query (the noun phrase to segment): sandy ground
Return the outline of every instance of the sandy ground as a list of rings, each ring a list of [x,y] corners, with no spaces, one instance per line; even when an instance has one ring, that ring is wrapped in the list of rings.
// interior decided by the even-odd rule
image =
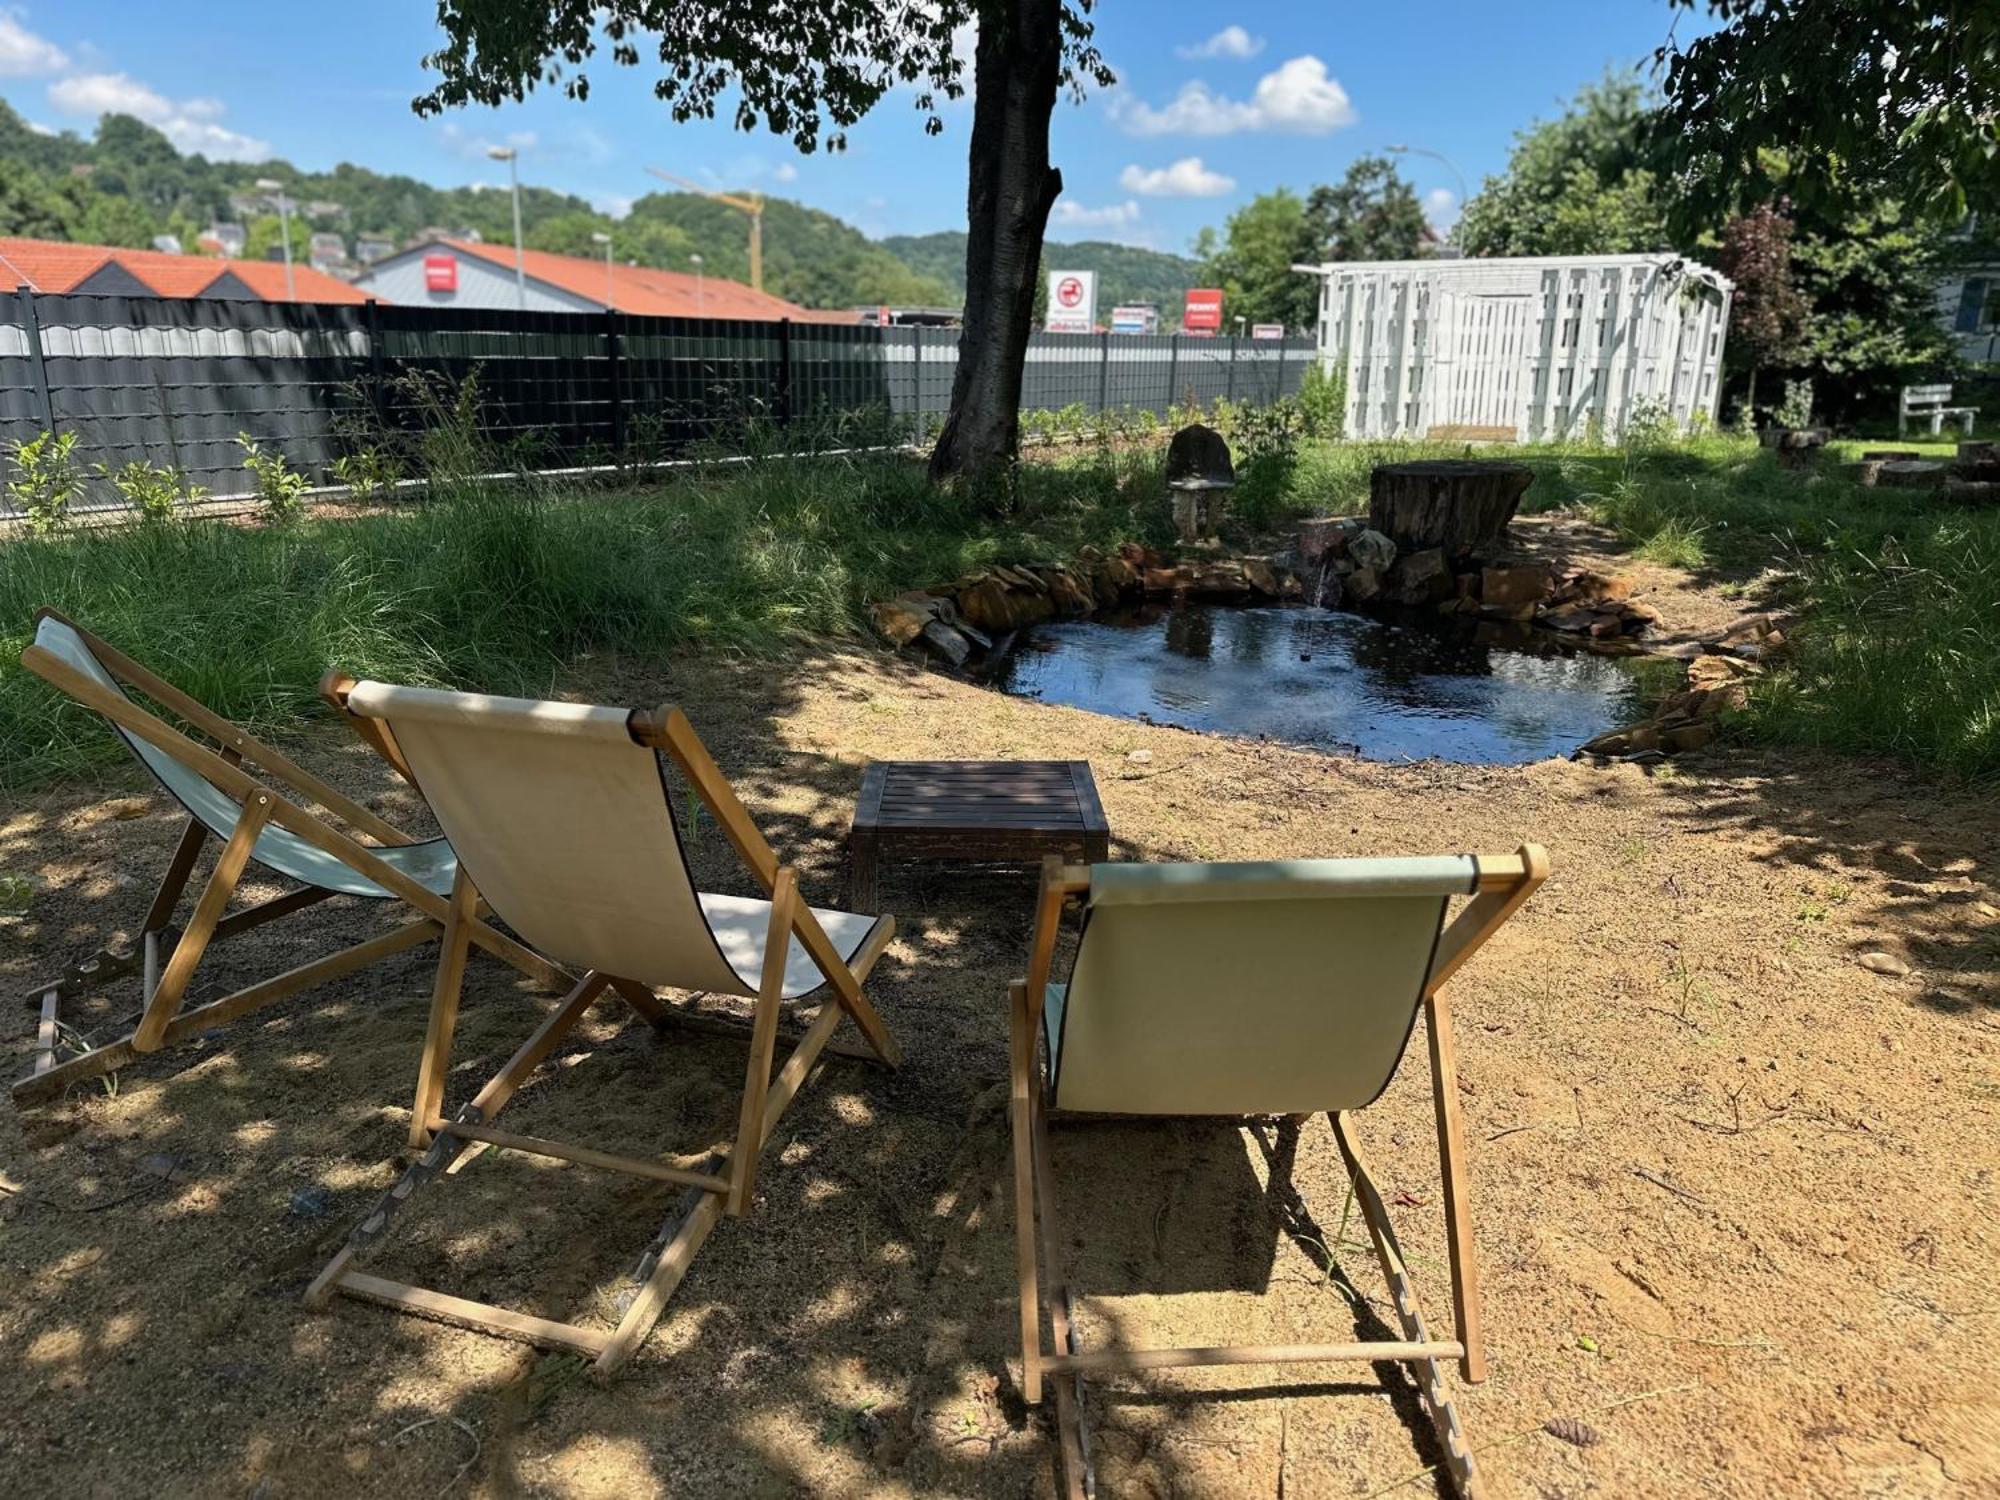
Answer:
[[[1991,801],[1881,766],[1723,748],[1661,768],[1378,766],[1011,701],[865,653],[759,667],[583,662],[566,688],[607,701],[680,701],[817,902],[840,898],[844,824],[866,757],[1088,757],[1125,857],[1219,858],[1551,847],[1555,878],[1454,984],[1493,1377],[1458,1399],[1495,1497],[2000,1494],[2000,1403],[1990,1376],[2000,1204],[2000,818]],[[789,1114],[750,1219],[722,1226],[632,1368],[602,1388],[574,1360],[346,1302],[319,1316],[299,1306],[305,1283],[397,1170],[434,950],[422,948],[23,1115],[0,1108],[0,1453],[9,1493],[62,1495],[1033,1496],[1053,1493],[1051,1435],[1016,1387],[1003,982],[1023,965],[1031,889],[1025,874],[934,866],[885,869],[882,899],[903,926],[871,990],[908,1052],[900,1073],[833,1060]],[[1381,1335],[1386,1307],[1324,1120],[1307,1125],[1289,1184],[1270,1180],[1271,1129],[1201,1122],[1077,1126],[1055,1139],[1072,1273],[1088,1333],[1154,1342],[1293,1341]],[[1212,1371],[1100,1382],[1089,1397],[1100,1496],[1439,1494],[1431,1442],[1406,1376],[1391,1366],[1344,1372]],[[376,1270],[556,1318],[602,1322],[674,1191],[509,1154],[487,1160],[406,1214]],[[24,914],[4,919],[0,972],[10,990],[133,926],[178,829],[160,797],[129,781],[11,801],[0,818],[4,871],[33,879]],[[511,1127],[627,1151],[694,1151],[727,1131],[743,1055],[730,1041],[655,1033],[608,1004],[508,1111]],[[1437,1327],[1449,1320],[1424,1048],[1360,1121]],[[550,1003],[489,959],[473,962],[451,1095],[465,1098]],[[387,913],[329,909],[242,939],[205,964],[195,995],[213,995],[376,929]],[[416,804],[331,730],[303,753],[413,827]],[[712,885],[746,890],[713,826],[702,825],[695,856]],[[101,1033],[137,1002],[130,984],[78,1020]],[[8,1070],[25,1070],[32,1018],[10,1008]],[[1907,976],[1878,976],[1856,960],[1879,949],[1908,961]]]

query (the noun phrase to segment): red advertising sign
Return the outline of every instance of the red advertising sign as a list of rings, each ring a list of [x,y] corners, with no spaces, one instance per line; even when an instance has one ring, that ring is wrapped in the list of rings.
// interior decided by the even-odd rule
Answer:
[[[457,260],[452,255],[426,255],[423,264],[426,291],[455,293],[458,288]]]
[[[1186,293],[1182,323],[1183,331],[1191,333],[1217,333],[1222,326],[1223,293],[1221,289],[1189,289]]]
[[[1076,308],[1082,303],[1084,292],[1083,282],[1077,277],[1073,275],[1062,278],[1057,284],[1056,290],[1059,303],[1065,308]]]

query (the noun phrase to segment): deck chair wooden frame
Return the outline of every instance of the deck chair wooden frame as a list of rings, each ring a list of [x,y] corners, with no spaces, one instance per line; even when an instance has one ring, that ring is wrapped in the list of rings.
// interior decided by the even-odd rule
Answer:
[[[115,1071],[134,1059],[440,936],[453,913],[452,904],[387,862],[353,834],[373,839],[378,847],[414,846],[417,841],[52,608],[42,608],[35,616],[37,628],[47,619],[73,631],[107,674],[172,712],[214,743],[207,746],[37,643],[23,652],[22,665],[76,701],[168,756],[233,799],[240,810],[232,834],[224,840],[192,811],[143,920],[138,942],[124,953],[103,949],[29,989],[28,1002],[41,1006],[34,1071],[11,1087],[16,1107],[28,1107],[58,1096],[74,1083]],[[416,911],[416,921],[189,1009],[182,1005],[201,959],[213,945],[337,896],[356,894],[310,884],[234,913],[227,913],[262,831],[281,827]],[[141,970],[143,1011],[127,1034],[58,1062],[63,999],[131,974]],[[480,919],[476,905],[460,924],[465,938],[549,988],[566,989],[571,976]],[[177,934],[172,922],[201,853],[212,838],[224,845],[184,927]],[[301,804],[315,804],[354,831],[351,835]],[[275,788],[282,786],[298,796],[296,803]]]
[[[1065,901],[1090,892],[1090,869],[1049,859],[1044,866],[1027,976],[1009,984],[1011,1099],[1023,1393],[1032,1406],[1054,1387],[1059,1455],[1066,1497],[1083,1500],[1088,1476],[1080,1380],[1092,1373],[1202,1366],[1399,1361],[1409,1366],[1443,1453],[1443,1466],[1463,1500],[1477,1500],[1484,1493],[1478,1470],[1443,1377],[1440,1361],[1455,1360],[1466,1383],[1482,1383],[1487,1373],[1450,1008],[1443,986],[1523,904],[1549,873],[1547,851],[1528,843],[1511,856],[1477,857],[1477,891],[1441,931],[1420,1000],[1428,1036],[1454,1316],[1453,1338],[1433,1338],[1424,1318],[1381,1193],[1358,1145],[1349,1111],[1328,1114],[1391,1298],[1402,1338],[1302,1345],[1079,1349],[1075,1342],[1069,1290],[1063,1277],[1048,1146],[1047,1047],[1042,1018]]]
[[[323,1310],[337,1293],[466,1328],[588,1357],[599,1377],[612,1375],[635,1355],[720,1218],[744,1216],[750,1206],[760,1158],[787,1109],[825,1051],[836,1050],[897,1067],[901,1052],[861,988],[894,934],[894,917],[877,917],[857,950],[844,960],[799,891],[795,870],[781,863],[680,710],[664,706],[653,712],[633,711],[625,725],[633,742],[659,753],[680,772],[770,900],[754,1014],[747,1030],[689,1015],[638,981],[590,968],[475,1097],[449,1117],[441,1112],[467,948],[458,924],[465,900],[457,897],[441,954],[413,1109],[412,1144],[426,1149],[361,1222],[307,1290],[306,1305]],[[380,1244],[395,1213],[425,1186],[460,1169],[482,1150],[494,1146],[686,1187],[638,1261],[635,1296],[612,1332],[538,1317],[367,1274],[357,1264]],[[509,1100],[606,992],[617,995],[653,1024],[689,1024],[747,1038],[749,1053],[733,1144],[694,1160],[668,1162],[620,1156],[583,1145],[500,1130],[492,1122]],[[794,938],[804,946],[829,995],[803,1033],[781,1028],[787,956]],[[348,700],[356,682],[342,674],[328,674],[323,693],[393,764],[409,765],[389,721],[356,713]],[[865,1046],[842,1048],[833,1034],[843,1018],[855,1021]],[[775,1054],[781,1038],[793,1043],[781,1066]]]

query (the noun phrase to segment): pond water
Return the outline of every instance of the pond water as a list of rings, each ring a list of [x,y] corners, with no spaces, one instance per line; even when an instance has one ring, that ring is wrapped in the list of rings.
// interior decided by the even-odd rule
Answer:
[[[1384,761],[1431,758],[1469,764],[1517,764],[1562,754],[1644,712],[1638,682],[1626,661],[1581,651],[1522,627],[1428,616],[1398,622],[1306,606],[1238,607],[1153,605],[1122,616],[1036,627],[997,668],[993,684],[1012,694],[1168,725],[1279,740]]]

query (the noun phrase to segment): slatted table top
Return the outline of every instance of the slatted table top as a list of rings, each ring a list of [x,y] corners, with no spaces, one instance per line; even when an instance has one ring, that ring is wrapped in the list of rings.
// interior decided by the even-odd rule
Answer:
[[[873,763],[866,769],[854,819],[856,831],[919,830],[925,832],[1019,832],[1025,834],[1109,834],[1105,817],[1088,764],[1081,761],[903,761]]]
[[[903,858],[1032,864],[1051,854],[1086,863],[1109,859],[1109,825],[1086,761],[903,761],[871,763],[865,771],[850,833],[851,897],[859,910],[874,911],[879,861],[883,853]]]

